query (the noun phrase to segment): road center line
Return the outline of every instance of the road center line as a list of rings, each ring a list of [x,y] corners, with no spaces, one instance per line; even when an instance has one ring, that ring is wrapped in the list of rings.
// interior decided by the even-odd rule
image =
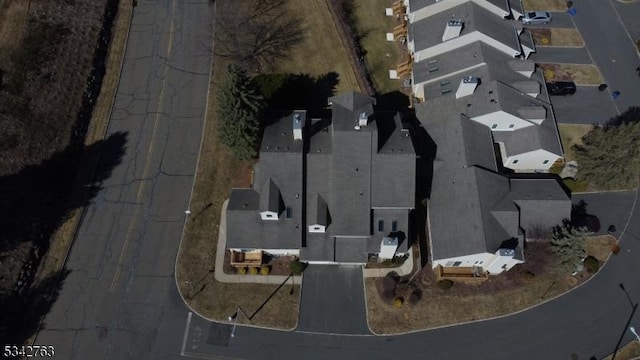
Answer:
[[[110,292],[114,291],[121,272],[121,265],[128,246],[133,228],[140,212],[142,195],[146,184],[146,178],[148,174],[150,166],[150,162],[153,152],[157,130],[158,120],[161,108],[163,104],[163,98],[166,80],[169,67],[168,60],[164,65],[160,94],[158,98],[158,104],[154,120],[154,125],[149,148],[146,156],[144,168],[135,203],[135,208],[133,216],[130,218],[130,222],[122,249],[120,253],[110,288]],[[167,60],[170,57],[175,26],[174,13],[175,15],[175,0],[172,0],[171,21],[171,26],[167,50]]]

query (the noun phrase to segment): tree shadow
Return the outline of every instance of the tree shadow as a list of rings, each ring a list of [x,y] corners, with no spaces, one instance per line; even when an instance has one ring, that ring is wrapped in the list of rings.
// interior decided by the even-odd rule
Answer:
[[[585,227],[588,231],[596,233],[600,231],[601,227],[600,221],[598,217],[587,212],[588,203],[584,200],[580,200],[579,202],[572,205],[571,218],[570,225],[576,227]]]
[[[31,241],[40,246],[46,246],[55,229],[66,220],[71,211],[84,205],[101,190],[101,183],[110,176],[113,168],[120,163],[124,154],[127,137],[127,133],[115,133],[108,138],[77,150],[75,147],[69,146],[39,164],[26,167],[18,173],[0,177],[0,226],[3,230],[0,236],[0,253],[9,250],[18,243]],[[90,181],[78,184],[79,165],[83,158],[99,159],[100,158],[94,175]],[[83,191],[73,194],[74,186],[78,186]]]
[[[636,106],[632,106],[622,113],[621,114],[611,118],[606,122],[605,127],[610,126],[616,127],[622,125],[633,123],[640,121],[640,107]]]
[[[46,297],[55,290],[56,297],[58,289],[57,281],[66,277],[66,272],[53,275],[37,284],[32,284],[36,270],[42,257],[47,251],[53,234],[75,209],[85,206],[102,188],[102,182],[111,176],[112,169],[122,161],[128,134],[120,132],[111,135],[106,139],[81,147],[70,145],[38,164],[29,166],[17,173],[0,177],[0,226],[3,230],[0,237],[0,306],[4,310],[11,309],[0,323],[0,337],[13,339],[4,344],[20,344],[37,330],[37,322],[49,309]],[[83,167],[84,163],[94,165],[97,161],[96,167]]]
[[[394,91],[384,94],[380,94],[376,96],[376,109],[381,110],[395,110],[406,109],[410,106],[409,98],[407,95],[399,91]]]
[[[0,324],[0,340],[4,344],[13,344],[18,345],[23,344],[32,336],[40,330],[42,319],[50,310],[52,305],[58,297],[63,284],[70,271],[65,269],[52,274],[30,288],[29,290],[22,293],[0,293],[0,304],[4,313],[3,320]]]
[[[317,77],[313,77],[308,74],[262,74],[255,77],[255,81],[257,82],[266,101],[268,110],[281,110],[302,109],[307,110],[308,117],[315,117],[325,115],[328,104],[327,102],[328,98],[334,96],[337,84],[339,83],[339,75],[335,72],[330,72]]]

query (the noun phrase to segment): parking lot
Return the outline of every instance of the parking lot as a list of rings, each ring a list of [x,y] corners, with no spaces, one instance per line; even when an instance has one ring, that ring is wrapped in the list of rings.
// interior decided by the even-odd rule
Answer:
[[[570,96],[551,96],[557,121],[561,123],[583,124],[604,123],[611,118],[625,111],[632,106],[640,106],[640,77],[635,71],[640,64],[640,60],[634,42],[640,35],[640,25],[637,20],[640,16],[640,2],[623,3],[615,0],[580,0],[574,2],[575,15],[571,16],[565,12],[552,12],[552,21],[548,24],[534,26],[538,28],[576,28],[584,40],[585,47],[570,47],[544,46],[537,44],[537,53],[531,55],[531,59],[539,63],[590,64],[597,66],[604,83],[608,85],[603,91],[598,90],[598,84],[583,86],[578,85],[576,93]],[[621,94],[614,100],[612,96],[613,91],[617,91]],[[528,9],[532,10],[547,10],[545,9]]]

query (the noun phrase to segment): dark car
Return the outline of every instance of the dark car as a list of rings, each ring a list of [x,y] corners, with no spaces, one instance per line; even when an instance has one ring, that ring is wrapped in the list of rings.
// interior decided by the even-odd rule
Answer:
[[[576,86],[574,82],[552,82],[547,84],[547,88],[549,95],[555,96],[559,96],[561,95],[566,96],[575,94],[576,90]]]

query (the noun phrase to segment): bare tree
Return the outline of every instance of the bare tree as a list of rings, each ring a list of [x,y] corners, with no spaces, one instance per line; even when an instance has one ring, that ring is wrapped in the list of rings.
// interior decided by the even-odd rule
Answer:
[[[288,0],[238,0],[234,1],[225,1],[224,5],[219,8],[221,12],[218,23],[219,28],[216,34],[216,47],[218,55],[228,58],[246,68],[258,72],[272,68],[278,60],[284,58],[290,50],[294,46],[304,39],[304,28],[300,19],[287,12],[287,6]]]

